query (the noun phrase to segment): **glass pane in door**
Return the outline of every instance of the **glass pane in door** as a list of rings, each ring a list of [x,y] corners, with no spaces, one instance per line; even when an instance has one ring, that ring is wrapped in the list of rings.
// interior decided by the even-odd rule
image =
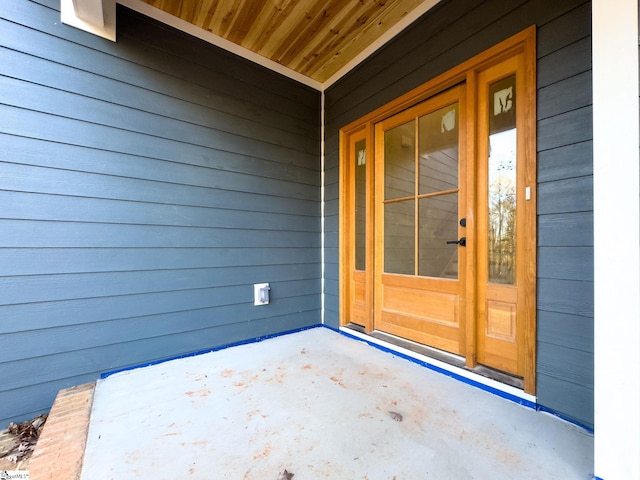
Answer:
[[[385,189],[384,200],[390,200],[415,196],[415,122],[414,120],[385,131],[384,138],[384,185]]]
[[[455,189],[458,187],[458,103],[444,107],[419,118],[419,194],[427,194]]]
[[[516,171],[517,163],[516,100],[516,76],[512,75],[490,85],[489,90],[489,145],[488,178],[488,262],[489,282],[503,284],[515,285],[516,257]]]
[[[415,216],[414,209],[415,201],[413,199],[406,201],[394,202],[385,204],[384,209],[384,269],[385,273],[415,275]]]
[[[415,174],[416,170],[415,139],[415,120],[408,122],[385,131],[384,164],[384,272],[389,273],[415,275],[415,188],[416,181]]]
[[[356,142],[354,155],[355,163],[355,266],[356,270],[366,270],[366,172],[366,144],[365,140]]]
[[[419,199],[419,250],[418,275],[423,276],[454,279],[458,279],[458,245],[447,244],[447,241],[457,239],[458,231],[458,193],[453,193]]]
[[[418,275],[423,276],[458,279],[458,246],[446,243],[458,238],[458,192],[459,126],[458,104],[457,102],[420,117],[419,122],[419,172],[418,259]]]

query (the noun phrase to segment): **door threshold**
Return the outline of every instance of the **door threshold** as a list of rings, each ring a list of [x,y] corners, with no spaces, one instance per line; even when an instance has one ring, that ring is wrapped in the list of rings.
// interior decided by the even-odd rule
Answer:
[[[446,363],[461,368],[465,368],[465,361],[464,357],[431,347],[387,333],[381,331],[375,330],[367,334],[364,328],[358,325],[352,324],[347,324],[344,328],[353,329],[361,333],[377,339],[411,351]]]
[[[416,360],[436,370],[454,377],[522,404],[535,408],[537,401],[536,397],[523,391],[523,379],[480,365],[472,369],[466,368],[464,357],[430,347],[386,333],[378,331],[367,333],[363,327],[355,324],[348,324],[340,328],[340,331],[390,351],[398,353]]]

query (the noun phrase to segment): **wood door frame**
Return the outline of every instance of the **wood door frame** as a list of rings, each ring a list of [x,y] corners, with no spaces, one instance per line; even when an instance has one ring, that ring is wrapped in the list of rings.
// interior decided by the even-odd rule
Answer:
[[[340,131],[340,197],[339,228],[340,325],[349,324],[349,304],[353,288],[350,267],[354,254],[351,246],[353,214],[351,210],[352,176],[348,167],[350,136],[365,131],[367,152],[372,152],[374,147],[374,127],[376,123],[415,105],[457,84],[467,83],[467,112],[470,132],[477,131],[477,77],[480,72],[517,54],[521,54],[523,59],[523,90],[519,107],[523,109],[523,146],[522,150],[526,181],[531,188],[531,202],[527,213],[531,221],[527,222],[526,238],[534,240],[525,248],[526,258],[527,283],[523,289],[522,297],[525,308],[523,312],[524,389],[526,393],[535,394],[536,374],[536,220],[536,51],[536,27],[532,26],[453,68],[344,127]],[[367,183],[367,282],[373,282],[373,199],[369,192],[373,189],[375,178],[368,166]],[[472,270],[466,279],[466,326],[475,325],[476,304],[476,293],[475,272],[477,268],[477,258],[467,258],[467,268]],[[472,369],[476,364],[476,333],[474,328],[466,328],[466,366]],[[478,138],[468,138],[466,152],[469,162],[476,158],[478,149]],[[472,208],[468,201],[467,234],[471,242],[476,231]],[[466,171],[467,189],[474,189],[476,175],[475,165]],[[368,333],[373,329],[372,311],[365,328]]]

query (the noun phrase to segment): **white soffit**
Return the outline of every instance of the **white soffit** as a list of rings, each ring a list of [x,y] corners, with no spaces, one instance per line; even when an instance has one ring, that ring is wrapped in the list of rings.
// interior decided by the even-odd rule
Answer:
[[[112,41],[116,41],[116,5],[115,0],[61,0],[61,22]]]
[[[380,37],[364,51],[324,83],[321,83],[234,43],[167,13],[140,0],[117,0],[117,3],[212,44],[299,82],[317,90],[323,91],[341,78],[380,48],[440,1],[441,0],[426,0],[419,6],[405,16],[402,21],[397,24]]]

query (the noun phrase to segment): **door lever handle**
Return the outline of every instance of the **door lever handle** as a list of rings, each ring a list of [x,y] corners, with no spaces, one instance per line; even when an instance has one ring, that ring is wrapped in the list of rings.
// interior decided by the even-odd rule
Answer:
[[[465,247],[466,245],[466,237],[461,237],[459,240],[455,241],[448,241],[445,243],[450,244],[457,244],[460,246]]]

